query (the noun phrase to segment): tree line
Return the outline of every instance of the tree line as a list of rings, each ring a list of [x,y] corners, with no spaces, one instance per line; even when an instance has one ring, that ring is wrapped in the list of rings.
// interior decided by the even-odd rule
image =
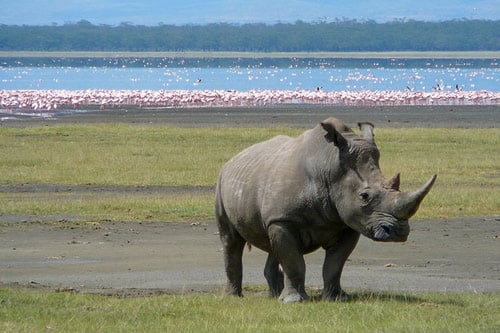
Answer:
[[[252,52],[349,52],[420,51],[500,51],[500,20],[468,20],[464,19],[438,22],[410,21],[399,20],[385,23],[370,21],[345,20],[332,22],[321,22],[309,23],[298,21],[293,23],[263,24],[244,24],[240,25],[224,23],[201,25],[184,25],[180,26],[161,24],[154,26],[146,26],[123,23],[117,26],[103,25],[95,25],[86,20],[62,25],[43,26],[13,25],[0,25],[0,50],[5,51],[229,51]]]

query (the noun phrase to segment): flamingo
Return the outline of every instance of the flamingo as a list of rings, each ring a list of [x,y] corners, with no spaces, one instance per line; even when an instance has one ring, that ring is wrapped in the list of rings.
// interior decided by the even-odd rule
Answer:
[[[12,110],[32,110],[40,112],[62,108],[76,108],[82,105],[104,109],[128,106],[184,107],[225,106],[262,106],[275,104],[296,103],[312,104],[379,105],[449,105],[460,104],[483,105],[496,105],[500,103],[500,92],[482,91],[435,91],[431,92],[419,91],[371,91],[367,90],[359,91],[322,91],[318,92],[307,90],[253,90],[245,92],[231,90],[227,91],[193,90],[156,91],[152,90],[91,90],[77,91],[55,90],[0,90],[0,108]]]

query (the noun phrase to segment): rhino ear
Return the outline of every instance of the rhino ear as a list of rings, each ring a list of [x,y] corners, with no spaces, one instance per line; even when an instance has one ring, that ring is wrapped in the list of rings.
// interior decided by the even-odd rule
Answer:
[[[347,141],[341,133],[337,131],[333,124],[329,122],[322,122],[320,123],[322,127],[327,133],[325,137],[329,142],[333,142],[336,146],[340,148],[345,147],[349,144],[348,143]]]
[[[362,137],[368,141],[373,142],[374,142],[374,131],[373,133],[374,126],[372,123],[368,122],[358,122],[358,126],[362,133]]]

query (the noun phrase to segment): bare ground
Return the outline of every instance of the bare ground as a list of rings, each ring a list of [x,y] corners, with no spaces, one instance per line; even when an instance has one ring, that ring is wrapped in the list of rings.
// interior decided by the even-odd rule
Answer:
[[[84,223],[71,222],[75,217],[62,215],[54,216],[0,215],[0,287],[15,287],[127,295],[144,295],[201,291],[217,292],[223,287],[225,280],[221,249],[214,221],[198,224],[167,222],[147,222],[141,223],[119,222]],[[346,290],[469,292],[485,292],[500,293],[500,215],[498,210],[491,216],[418,221],[411,221],[412,230],[408,242],[400,244],[379,243],[363,238],[346,265],[342,281]],[[168,123],[178,126],[265,126],[280,124],[289,126],[308,127],[333,114],[351,124],[359,120],[369,120],[379,127],[497,127],[500,122],[500,106],[476,107],[396,107],[372,108],[292,106],[288,113],[286,107],[233,109],[141,110],[121,110],[74,113],[56,113],[51,120],[28,116],[9,117],[0,126],[33,126],[82,122]],[[86,186],[63,186],[55,184],[34,184],[0,185],[0,192],[38,192],[48,194],[63,191],[124,194],[130,191],[161,192],[212,191],[211,187],[190,188],[120,186],[112,187]],[[265,253],[255,249],[244,255],[244,284],[266,284],[262,272],[265,259]],[[321,286],[322,250],[306,256],[308,270],[307,281],[308,286]]]

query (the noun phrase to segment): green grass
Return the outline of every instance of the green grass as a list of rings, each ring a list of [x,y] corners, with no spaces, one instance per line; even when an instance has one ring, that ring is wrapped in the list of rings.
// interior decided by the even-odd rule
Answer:
[[[283,128],[183,128],[155,125],[100,124],[96,125],[64,125],[23,128],[0,128],[0,184],[61,184],[82,185],[89,184],[113,186],[117,185],[214,186],[220,167],[236,153],[247,146],[279,134],[297,135],[303,130]],[[376,130],[376,139],[381,152],[381,168],[387,178],[401,171],[402,190],[411,190],[421,186],[434,172],[439,175],[436,184],[415,217],[420,219],[465,216],[500,215],[498,200],[500,196],[500,129],[425,129],[421,128],[383,129]],[[58,193],[52,196],[41,193],[0,193],[0,214],[54,215],[59,214],[79,215],[84,220],[112,220],[207,221],[213,218],[212,195],[205,193],[185,195],[171,195],[138,192],[121,194],[105,193],[98,195],[71,193]]]
[[[72,184],[130,185],[213,185],[220,168],[233,154],[247,146],[280,133],[293,131],[279,128],[259,129],[179,128],[164,126],[140,126],[116,124],[102,125],[74,125],[47,127],[37,127],[21,129],[11,128],[0,129],[0,148],[4,157],[0,162],[0,183],[49,183]]]
[[[89,184],[113,186],[117,185],[214,186],[221,166],[237,152],[247,146],[280,133],[297,134],[297,130],[279,128],[257,129],[192,128],[187,129],[164,126],[138,126],[118,124],[117,125],[78,125],[39,127],[21,129],[9,128],[0,128],[0,149],[4,158],[0,160],[0,184],[56,184],[85,185]],[[112,193],[96,195],[91,193],[86,196],[78,193],[66,192],[48,196],[44,193],[0,193],[0,214],[56,215],[65,214],[80,216],[82,220],[173,221],[206,221],[213,218],[213,194],[169,195],[155,193],[145,194],[132,191],[123,195]]]
[[[425,182],[433,172],[438,174],[437,182],[417,213],[417,218],[432,218],[441,217],[495,215],[500,214],[500,208],[498,198],[500,194],[500,129],[430,129],[415,128],[411,129],[383,129],[377,132],[377,139],[381,155],[381,167],[386,177],[401,171],[402,190],[415,189]]]
[[[62,220],[81,221],[160,221],[193,222],[207,221],[213,219],[213,194],[166,194],[154,193],[150,194],[132,193],[125,194],[109,193],[95,193],[75,194],[67,191],[66,193],[41,193],[0,193],[0,214],[33,215],[54,215],[56,220],[61,219],[61,214],[69,216]]]
[[[404,294],[370,293],[354,294],[354,301],[343,303],[334,303],[315,301],[291,305],[284,305],[259,293],[248,293],[246,298],[223,297],[216,293],[204,294],[170,295],[142,298],[124,298],[105,296],[50,292],[40,292],[0,289],[0,330],[5,332],[230,332],[497,332],[500,328],[500,296],[492,294]]]

